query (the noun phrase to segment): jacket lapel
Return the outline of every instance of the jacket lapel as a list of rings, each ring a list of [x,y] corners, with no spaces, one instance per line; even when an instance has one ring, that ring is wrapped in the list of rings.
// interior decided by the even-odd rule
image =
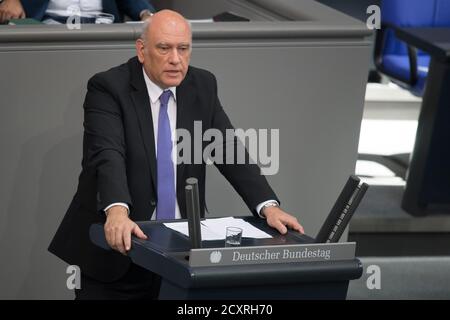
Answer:
[[[154,135],[153,122],[149,97],[143,74],[142,66],[136,57],[130,60],[131,82],[133,89],[131,92],[131,96],[134,104],[146,153],[150,168],[152,182],[155,191],[157,186],[156,175],[156,154],[154,141]]]

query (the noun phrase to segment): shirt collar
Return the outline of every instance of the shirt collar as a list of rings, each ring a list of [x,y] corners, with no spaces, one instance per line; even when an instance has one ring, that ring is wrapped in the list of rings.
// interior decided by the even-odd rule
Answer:
[[[153,104],[157,102],[162,93],[163,93],[164,89],[161,88],[150,79],[147,75],[143,67],[142,69],[147,89],[150,99]],[[170,90],[175,101],[176,101],[176,87],[170,87],[165,90]]]

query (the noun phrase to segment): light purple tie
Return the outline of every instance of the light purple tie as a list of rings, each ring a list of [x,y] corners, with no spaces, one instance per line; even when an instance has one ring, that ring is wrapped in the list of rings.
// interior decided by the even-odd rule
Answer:
[[[165,90],[160,97],[160,108],[158,126],[157,149],[157,191],[158,201],[156,211],[157,219],[175,219],[175,210],[176,196],[174,176],[174,171],[172,157],[172,145],[170,125],[168,115],[168,104],[171,94],[171,90]]]

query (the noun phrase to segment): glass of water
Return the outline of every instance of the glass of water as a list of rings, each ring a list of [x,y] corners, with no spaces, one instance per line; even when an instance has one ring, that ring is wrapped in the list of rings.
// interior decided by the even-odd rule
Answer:
[[[225,247],[240,246],[241,244],[242,235],[243,231],[241,228],[235,227],[227,227],[226,230]]]

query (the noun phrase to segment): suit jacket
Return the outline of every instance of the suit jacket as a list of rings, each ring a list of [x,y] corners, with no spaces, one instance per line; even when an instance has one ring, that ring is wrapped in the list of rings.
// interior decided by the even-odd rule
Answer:
[[[93,76],[88,83],[88,90],[84,105],[84,129],[82,171],[79,177],[78,189],[60,226],[48,250],[70,264],[78,265],[85,274],[102,281],[112,281],[121,277],[129,267],[130,259],[117,252],[103,250],[92,244],[89,238],[89,226],[94,223],[104,223],[106,218],[103,209],[113,202],[124,202],[130,206],[130,218],[135,221],[150,220],[157,203],[156,158],[151,107],[141,65],[136,56],[124,64]],[[194,133],[194,121],[201,121],[203,131],[213,127],[225,133],[225,129],[233,128],[218,99],[216,79],[213,74],[205,70],[189,67],[186,77],[177,88],[177,129],[182,128]],[[237,164],[233,165],[217,164],[218,168],[243,199],[251,211],[257,216],[255,209],[258,204],[269,199],[277,198],[256,164]],[[199,164],[177,164],[177,198],[182,218],[186,218],[186,207],[184,186],[187,178],[194,177],[198,179],[201,214],[204,217],[205,199],[205,163]],[[192,156],[194,146],[192,142]]]
[[[115,15],[115,22],[121,22],[123,19],[123,14],[128,15],[131,19],[136,20],[140,20],[139,14],[144,10],[147,9],[155,13],[154,7],[150,4],[148,0],[102,0],[103,10],[104,13],[109,13]],[[26,18],[33,18],[37,20],[41,20],[44,16],[48,6],[50,0],[21,0],[22,5],[26,14]]]

